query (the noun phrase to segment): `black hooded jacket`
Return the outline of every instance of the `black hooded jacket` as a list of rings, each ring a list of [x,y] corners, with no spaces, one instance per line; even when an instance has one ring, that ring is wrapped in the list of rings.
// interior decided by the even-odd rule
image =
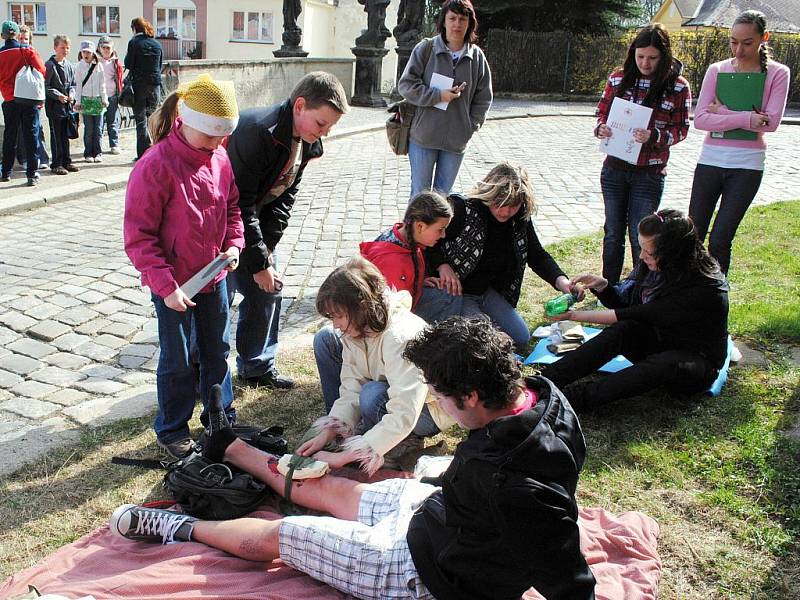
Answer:
[[[651,325],[662,348],[672,350],[686,350],[699,354],[705,358],[717,369],[721,368],[726,358],[728,333],[727,322],[729,307],[728,293],[729,285],[723,273],[719,272],[707,275],[700,273],[688,274],[684,280],[671,285],[663,284],[649,302],[643,303],[639,273],[637,269],[626,279],[595,294],[605,307],[615,310],[618,321],[632,319]],[[638,269],[647,269],[642,263]]]
[[[559,390],[543,377],[526,379],[526,386],[540,394],[536,406],[517,415],[499,418],[480,429],[472,430],[456,451],[453,462],[444,474],[433,482],[443,490],[432,495],[414,515],[408,530],[407,539],[414,563],[423,582],[438,600],[518,600],[527,589],[534,587],[549,600],[585,600],[594,598],[595,581],[580,550],[575,493],[579,473],[585,458],[585,443],[577,417]]]

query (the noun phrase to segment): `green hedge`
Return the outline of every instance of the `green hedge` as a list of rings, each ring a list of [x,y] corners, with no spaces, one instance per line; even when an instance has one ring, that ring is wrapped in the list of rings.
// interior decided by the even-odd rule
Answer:
[[[635,32],[614,36],[575,35],[567,32],[523,32],[494,29],[486,34],[486,54],[493,71],[494,89],[499,92],[597,94],[601,93],[608,74],[623,62],[626,50]],[[699,94],[704,74],[710,64],[730,56],[728,45],[728,29],[706,29],[698,31],[677,31],[670,34],[674,55],[684,63],[684,76],[689,80],[695,97]],[[792,75],[789,97],[793,102],[800,100],[800,34],[773,34],[769,40],[775,59],[790,67]]]

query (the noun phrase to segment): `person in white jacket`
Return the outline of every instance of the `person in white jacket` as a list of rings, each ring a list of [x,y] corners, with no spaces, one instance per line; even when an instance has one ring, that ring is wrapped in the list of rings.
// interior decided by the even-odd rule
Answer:
[[[76,100],[75,109],[81,112],[84,123],[84,157],[87,162],[102,162],[101,140],[102,136],[103,113],[108,105],[108,99],[105,81],[103,64],[99,61],[93,41],[81,41],[80,52],[80,58],[75,70],[76,92]]]
[[[336,468],[357,460],[365,472],[372,474],[384,464],[384,455],[406,439],[421,443],[423,437],[431,436],[452,426],[455,422],[439,406],[431,395],[419,369],[402,357],[406,344],[425,328],[426,323],[411,312],[411,296],[407,291],[391,293],[383,276],[373,264],[359,256],[336,268],[321,285],[316,300],[317,312],[332,320],[332,327],[323,328],[315,335],[314,348],[323,389],[338,389],[337,399],[326,409],[330,412],[312,425],[313,437],[298,447],[297,454],[312,456]],[[338,438],[344,440],[335,453],[324,450]]]

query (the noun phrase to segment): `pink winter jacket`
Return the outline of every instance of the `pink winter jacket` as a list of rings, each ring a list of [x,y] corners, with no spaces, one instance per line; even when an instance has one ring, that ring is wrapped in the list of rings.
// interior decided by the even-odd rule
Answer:
[[[233,246],[241,249],[244,244],[243,228],[238,203],[239,196],[229,158],[224,148],[220,147],[213,151],[198,150],[189,145],[180,133],[181,120],[178,119],[167,137],[153,146],[139,159],[130,176],[125,199],[124,232],[125,250],[135,267],[141,274],[142,283],[160,297],[167,297],[222,252]],[[221,271],[213,284],[225,278],[227,271]]]
[[[751,111],[732,111],[723,105],[716,114],[708,111],[708,106],[716,98],[717,74],[736,72],[730,58],[710,65],[705,75],[695,111],[694,122],[696,128],[709,132],[703,143],[716,146],[766,149],[766,144],[763,133],[774,132],[780,124],[785,110],[789,86],[790,74],[789,67],[769,59],[761,111],[769,115],[769,126],[754,129],[750,127]],[[710,132],[725,131],[739,128],[757,132],[758,136],[756,140],[740,140],[711,137]]]

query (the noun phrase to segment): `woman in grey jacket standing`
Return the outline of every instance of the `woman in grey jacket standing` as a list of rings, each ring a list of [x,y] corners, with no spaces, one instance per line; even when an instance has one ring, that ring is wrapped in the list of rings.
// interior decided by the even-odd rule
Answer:
[[[472,136],[482,125],[493,98],[490,69],[482,50],[475,45],[477,21],[471,0],[445,0],[436,24],[439,35],[422,41],[414,48],[403,74],[398,83],[398,89],[402,96],[417,107],[410,131],[409,152],[412,179],[411,197],[424,190],[434,189],[445,194],[450,192],[461,165],[467,145]],[[452,87],[443,89],[432,86],[431,81],[435,74],[452,80]]]

